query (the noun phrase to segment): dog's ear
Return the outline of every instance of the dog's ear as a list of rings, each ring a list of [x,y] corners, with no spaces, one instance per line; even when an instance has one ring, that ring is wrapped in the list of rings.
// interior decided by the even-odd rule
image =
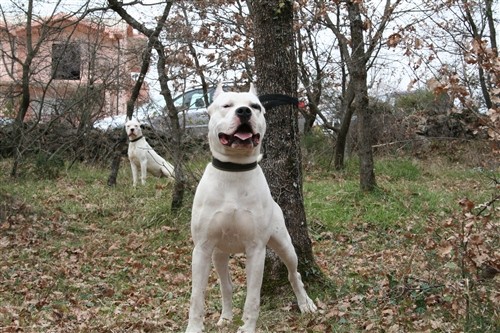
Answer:
[[[257,96],[257,90],[252,82],[251,84],[250,82],[250,86],[249,93],[253,94]]]
[[[223,87],[223,86],[222,82],[218,82],[220,83],[218,84],[213,96],[213,100],[215,100],[218,96],[219,95],[224,92]]]

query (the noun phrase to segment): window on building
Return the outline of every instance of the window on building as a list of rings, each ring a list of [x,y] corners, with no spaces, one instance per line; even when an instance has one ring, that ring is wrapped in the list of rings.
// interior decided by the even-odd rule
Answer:
[[[76,43],[56,43],[52,45],[52,70],[54,79],[65,80],[80,80],[81,76],[81,60],[80,45]]]

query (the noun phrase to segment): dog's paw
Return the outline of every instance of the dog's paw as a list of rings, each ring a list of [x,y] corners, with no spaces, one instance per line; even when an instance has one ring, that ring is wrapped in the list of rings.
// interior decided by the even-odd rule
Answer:
[[[222,314],[216,325],[219,327],[222,327],[227,325],[231,323],[232,321],[232,316],[224,316]]]
[[[188,327],[185,332],[186,333],[203,333],[203,329],[194,328]]]
[[[244,327],[239,327],[237,333],[253,333],[256,331],[254,330],[249,330]]]
[[[203,333],[204,327],[203,329],[203,324],[193,323],[189,322],[191,323],[188,323],[188,327],[186,329],[185,333]]]
[[[305,303],[299,304],[299,308],[302,314],[303,313],[311,313],[316,312],[317,308],[314,302],[308,297],[307,297]]]

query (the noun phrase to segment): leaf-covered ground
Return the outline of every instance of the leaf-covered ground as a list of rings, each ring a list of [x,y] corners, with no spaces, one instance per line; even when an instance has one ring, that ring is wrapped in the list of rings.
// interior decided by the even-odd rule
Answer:
[[[431,167],[412,162],[419,175],[386,169],[390,161],[378,170],[379,193],[362,194],[355,190],[356,176],[346,173],[329,176],[319,173],[307,174],[305,188],[306,206],[317,263],[331,284],[305,284],[319,308],[319,313],[301,315],[290,291],[280,295],[264,295],[258,326],[258,332],[497,332],[500,326],[499,230],[498,170],[486,173],[451,165]],[[149,178],[147,186],[132,190],[128,168],[122,168],[117,188],[106,187],[106,170],[80,165],[60,174],[56,179],[38,179],[29,172],[16,180],[7,176],[11,161],[0,162],[0,332],[182,332],[186,325],[190,291],[190,265],[192,244],[189,235],[189,205],[176,215],[169,212],[171,185],[163,180]],[[244,256],[236,255],[230,260],[235,288],[235,323],[225,328],[214,328],[220,309],[220,299],[215,272],[211,276],[207,293],[206,332],[236,332],[245,295]]]

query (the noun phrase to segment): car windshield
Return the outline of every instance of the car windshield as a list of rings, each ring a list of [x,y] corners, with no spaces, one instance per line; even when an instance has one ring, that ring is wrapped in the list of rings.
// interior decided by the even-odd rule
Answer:
[[[203,89],[199,88],[187,92],[178,97],[174,101],[174,105],[181,110],[190,110],[195,109],[206,108],[204,97]],[[214,89],[212,88],[208,90],[209,96],[209,104],[212,100],[212,97]]]

